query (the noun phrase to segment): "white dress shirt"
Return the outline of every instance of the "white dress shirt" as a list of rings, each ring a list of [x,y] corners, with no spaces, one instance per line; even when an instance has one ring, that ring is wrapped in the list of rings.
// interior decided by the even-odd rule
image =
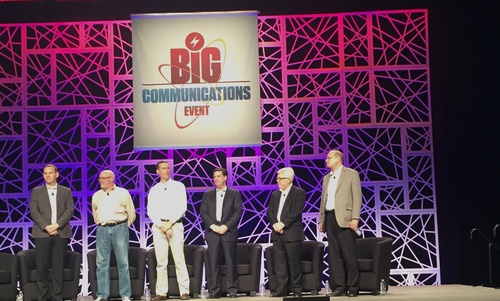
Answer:
[[[334,172],[330,172],[330,176],[331,176],[328,186],[327,198],[327,202],[325,206],[325,210],[330,211],[335,209],[335,195],[337,188],[337,186],[343,165],[342,165]]]
[[[57,185],[53,187],[49,187],[47,186],[50,203],[51,209],[51,223],[53,224],[57,222]]]
[[[172,179],[167,180],[169,181],[156,183],[151,189],[148,195],[147,213],[153,224],[159,227],[165,222],[161,220],[168,220],[174,223],[183,217],[187,209],[187,196],[185,186],[182,182],[176,181]]]
[[[216,189],[216,217],[217,221],[221,221],[222,217],[222,213],[223,203],[224,198],[227,187],[227,186],[222,189]]]
[[[286,200],[286,198],[288,195],[293,184],[292,184],[284,191],[280,189],[281,193],[282,193],[281,196],[278,209],[277,215],[277,219],[280,223],[281,222],[281,218],[282,210]]]

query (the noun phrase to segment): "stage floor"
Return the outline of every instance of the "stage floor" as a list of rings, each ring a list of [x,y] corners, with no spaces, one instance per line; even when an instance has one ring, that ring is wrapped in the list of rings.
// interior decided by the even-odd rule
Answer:
[[[388,300],[421,301],[457,301],[461,300],[474,301],[500,301],[500,289],[496,289],[487,287],[477,287],[462,285],[442,285],[438,286],[408,286],[390,287],[388,294],[384,295],[374,296],[362,293],[357,298],[341,297],[331,297],[330,300],[352,300],[367,301]],[[266,297],[250,297],[242,295],[238,296],[237,301],[282,301],[282,298],[272,298],[268,296],[270,292],[266,292]],[[79,300],[91,301],[92,297],[79,297]],[[314,296],[306,295],[301,299],[308,299]],[[181,300],[178,298],[171,298],[168,300]],[[295,299],[288,296],[287,301]],[[229,298],[222,298],[218,300],[229,300]],[[190,299],[193,300],[202,300],[200,299]]]

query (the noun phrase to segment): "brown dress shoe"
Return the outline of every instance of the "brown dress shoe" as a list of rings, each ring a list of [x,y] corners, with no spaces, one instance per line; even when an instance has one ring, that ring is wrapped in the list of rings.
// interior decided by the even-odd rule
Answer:
[[[168,298],[168,294],[165,296],[161,295],[157,295],[152,298],[151,301],[156,301],[167,300]]]
[[[182,300],[186,300],[190,299],[190,298],[189,294],[182,294],[180,299]]]

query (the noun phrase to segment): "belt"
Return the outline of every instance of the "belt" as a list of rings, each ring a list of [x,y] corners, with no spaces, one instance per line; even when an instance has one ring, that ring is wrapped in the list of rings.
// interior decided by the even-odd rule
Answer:
[[[99,226],[106,227],[112,227],[127,222],[127,219],[124,220],[116,222],[110,222],[103,224],[99,224]]]
[[[325,212],[328,213],[333,213],[336,211],[334,209],[330,210],[326,210],[325,208]]]
[[[178,223],[182,223],[182,218],[183,220],[182,216],[181,218],[174,222],[172,223],[174,224]],[[161,219],[162,222],[166,222],[170,220],[167,219]]]

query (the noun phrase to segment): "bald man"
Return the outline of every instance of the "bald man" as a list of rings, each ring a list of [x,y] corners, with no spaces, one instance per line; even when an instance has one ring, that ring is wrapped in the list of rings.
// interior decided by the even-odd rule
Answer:
[[[136,218],[134,205],[130,194],[126,189],[115,186],[115,174],[110,170],[103,170],[99,176],[99,180],[101,189],[94,193],[92,199],[92,209],[94,220],[97,224],[96,239],[96,246],[97,284],[98,288],[96,301],[107,301],[110,293],[110,283],[109,266],[112,249],[114,251],[117,262],[119,279],[119,290],[122,301],[130,301],[131,293],[128,258],[129,238],[129,227]]]
[[[330,171],[323,180],[318,229],[322,232],[326,232],[328,241],[328,249],[330,279],[329,277],[330,286],[333,290],[332,294],[334,297],[341,296],[358,297],[358,270],[355,246],[355,238],[359,220],[362,201],[362,192],[359,174],[356,170],[343,166],[343,154],[337,150],[333,150],[328,153],[326,160],[326,164]]]

